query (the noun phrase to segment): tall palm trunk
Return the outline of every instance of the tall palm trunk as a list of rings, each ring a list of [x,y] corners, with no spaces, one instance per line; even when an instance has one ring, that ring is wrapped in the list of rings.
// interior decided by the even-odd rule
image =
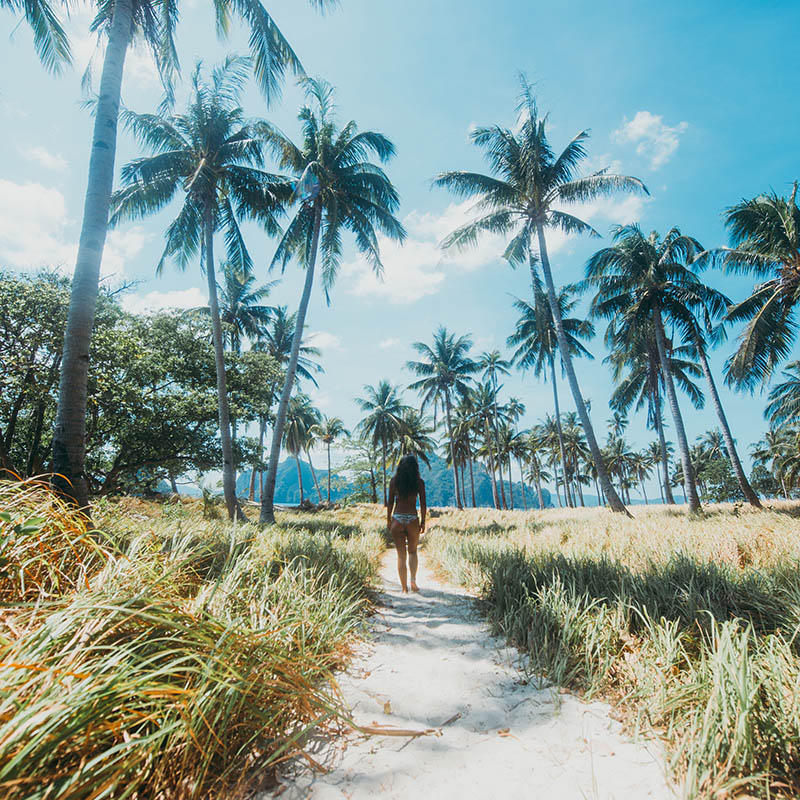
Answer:
[[[322,206],[318,197],[314,204],[314,219],[311,250],[307,267],[303,291],[297,315],[291,350],[283,389],[276,416],[267,474],[261,505],[260,523],[270,525],[275,523],[274,508],[274,494],[283,433],[285,425],[289,402],[294,383],[307,310],[313,284],[314,270],[318,247],[322,214]]]
[[[680,453],[684,479],[685,495],[688,499],[690,512],[699,512],[702,508],[698,494],[694,470],[691,462],[687,438],[674,384],[673,378],[666,350],[666,341],[660,309],[656,307],[653,312],[653,318],[657,345],[667,396],[674,422]]]
[[[535,484],[537,492],[537,496],[540,510],[544,510],[544,501],[540,478],[536,475]]]
[[[327,501],[329,505],[331,502],[331,457],[330,453],[331,449],[331,442],[329,441],[325,444],[327,444]]]
[[[485,439],[488,454],[489,466],[489,471],[491,479],[492,491],[494,507],[498,510],[500,507],[500,502],[498,489],[496,483],[496,478],[491,443],[491,437],[488,419],[484,417]]]
[[[505,495],[502,462],[499,450],[499,433],[497,403],[497,394],[496,375],[493,371],[492,378],[493,402],[493,418],[494,440],[497,468],[499,475],[499,483],[503,509],[507,508],[506,496]]]
[[[386,452],[387,448],[385,436],[382,436],[382,473],[384,506],[386,506],[388,498],[387,494],[386,471]]]
[[[238,518],[246,521],[244,513],[240,507],[236,495],[235,476],[225,369],[223,342],[214,265],[213,236],[213,219],[210,199],[206,204],[204,226],[204,242],[205,264],[209,295],[209,303],[212,326],[212,335],[214,347],[217,385],[218,416],[223,460],[223,491],[226,505],[230,519]]]
[[[263,446],[266,424],[266,420],[262,417],[259,422],[259,438],[258,463],[254,465],[252,470],[249,491],[249,498],[250,502],[255,502],[255,478],[257,470],[260,474],[264,474],[260,469],[260,463],[263,457]]]
[[[661,468],[663,481],[662,482],[664,497],[666,504],[674,505],[675,503],[669,480],[669,455],[667,450],[662,417],[660,396],[657,392],[655,401],[656,405],[656,426],[658,435],[661,454]]]
[[[132,0],[116,0],[104,60],[94,123],[83,218],[75,269],[72,281],[70,303],[65,331],[59,388],[58,406],[53,441],[53,484],[72,498],[79,508],[88,507],[88,487],[84,470],[86,438],[87,383],[89,355],[99,284],[100,269],[107,231],[110,200],[113,184],[117,129],[124,62],[132,31]]]
[[[717,389],[706,355],[704,347],[698,342],[697,349],[702,369],[706,378],[714,407],[720,422],[721,428],[725,442],[728,456],[740,487],[747,501],[753,506],[760,509],[762,505],[756,493],[750,484],[744,472]]]
[[[510,504],[511,510],[514,510],[513,482],[511,457],[509,455],[508,463],[509,485],[509,490]]]
[[[319,501],[321,503],[323,499],[312,460],[309,447],[306,447],[306,453],[308,460],[309,466],[312,474],[312,478],[318,495]]]
[[[456,464],[454,444],[452,435],[451,412],[451,405],[449,391],[444,391],[445,401],[446,421],[452,467],[453,467],[453,472],[455,496],[456,504],[459,509],[463,508],[460,497],[459,490],[459,485],[458,472]]]
[[[527,512],[528,508],[526,493],[526,485],[524,477],[522,457],[518,455],[518,465],[520,472],[520,476],[522,491],[523,507]]]
[[[539,222],[537,229],[540,259],[546,284],[548,299],[556,330],[562,365],[566,373],[581,422],[598,476],[599,480],[612,511],[630,515],[610,481],[579,386],[572,362],[555,291],[543,227]],[[531,261],[531,271],[533,266]]]
[[[301,466],[299,456],[299,450],[295,455],[296,465],[298,478],[298,482],[300,493],[300,505],[302,505],[304,501],[304,495],[302,475]]]
[[[475,486],[474,482],[473,463],[471,455],[468,460],[469,462],[470,479],[471,489],[471,493],[472,507],[476,508]]]
[[[556,426],[562,467],[562,471],[565,477],[565,497],[566,503],[570,508],[573,505],[567,489],[566,480],[567,469],[566,462],[566,454],[561,421],[560,407],[557,388],[555,364],[554,354],[550,361],[554,400],[555,416]]]

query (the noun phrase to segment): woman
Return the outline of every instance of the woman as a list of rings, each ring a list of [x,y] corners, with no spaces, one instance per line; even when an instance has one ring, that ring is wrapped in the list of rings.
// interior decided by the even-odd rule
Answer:
[[[418,591],[416,576],[418,563],[417,548],[419,537],[425,531],[426,506],[425,483],[420,477],[418,463],[415,455],[406,455],[400,459],[395,475],[390,481],[387,508],[387,527],[392,535],[398,556],[398,572],[403,593],[408,593],[406,555],[408,553],[408,565],[411,575],[411,590]],[[420,519],[416,513],[417,497],[420,505]]]

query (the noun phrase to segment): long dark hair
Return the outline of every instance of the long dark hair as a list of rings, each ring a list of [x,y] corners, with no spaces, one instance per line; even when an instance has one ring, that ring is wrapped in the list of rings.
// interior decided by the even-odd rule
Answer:
[[[419,467],[416,456],[410,454],[402,457],[397,466],[396,472],[394,477],[395,485],[398,496],[403,497],[414,495],[417,493],[420,478]]]

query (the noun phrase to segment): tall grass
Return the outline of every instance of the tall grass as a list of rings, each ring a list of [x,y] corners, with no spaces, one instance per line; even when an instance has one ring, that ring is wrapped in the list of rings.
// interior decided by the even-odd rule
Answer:
[[[591,696],[604,696],[615,702],[633,730],[655,732],[668,742],[671,764],[690,798],[714,798],[745,794],[768,798],[800,795],[800,545],[793,506],[780,506],[756,515],[728,506],[695,520],[661,510],[637,510],[637,520],[612,520],[600,510],[522,515],[451,514],[439,520],[425,548],[453,579],[480,590],[491,625],[527,653],[530,673]]]
[[[0,621],[0,796],[10,798],[179,798],[234,797],[255,787],[278,761],[302,751],[307,732],[342,715],[330,670],[345,662],[350,643],[362,626],[383,544],[379,533],[352,529],[334,513],[313,516],[283,515],[277,527],[267,531],[203,519],[200,503],[154,504],[132,499],[98,504],[92,517],[104,534],[91,531],[40,484],[0,484],[6,552],[12,553],[4,585],[5,606]],[[37,546],[37,530],[45,545]]]

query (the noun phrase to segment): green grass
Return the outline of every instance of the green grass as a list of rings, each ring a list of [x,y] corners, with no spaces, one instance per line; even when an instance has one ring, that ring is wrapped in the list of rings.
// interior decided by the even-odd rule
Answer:
[[[800,792],[800,545],[794,507],[780,505],[758,515],[727,506],[695,520],[666,509],[636,509],[636,520],[621,520],[601,510],[521,514],[489,512],[453,512],[439,520],[425,546],[428,554],[454,580],[479,591],[492,627],[527,653],[531,678],[541,677],[589,696],[612,699],[632,730],[660,735],[666,740],[674,773],[689,798],[717,798],[746,794],[765,798],[796,797]]]
[[[0,795],[6,798],[236,797],[258,786],[279,761],[302,751],[309,730],[342,718],[331,671],[346,662],[352,641],[362,630],[384,541],[376,528],[345,521],[335,512],[314,515],[282,514],[276,527],[267,530],[204,519],[200,502],[148,503],[130,498],[99,504],[94,511],[94,532],[38,483],[0,483],[0,538],[7,558],[0,584],[4,605],[0,619]]]

